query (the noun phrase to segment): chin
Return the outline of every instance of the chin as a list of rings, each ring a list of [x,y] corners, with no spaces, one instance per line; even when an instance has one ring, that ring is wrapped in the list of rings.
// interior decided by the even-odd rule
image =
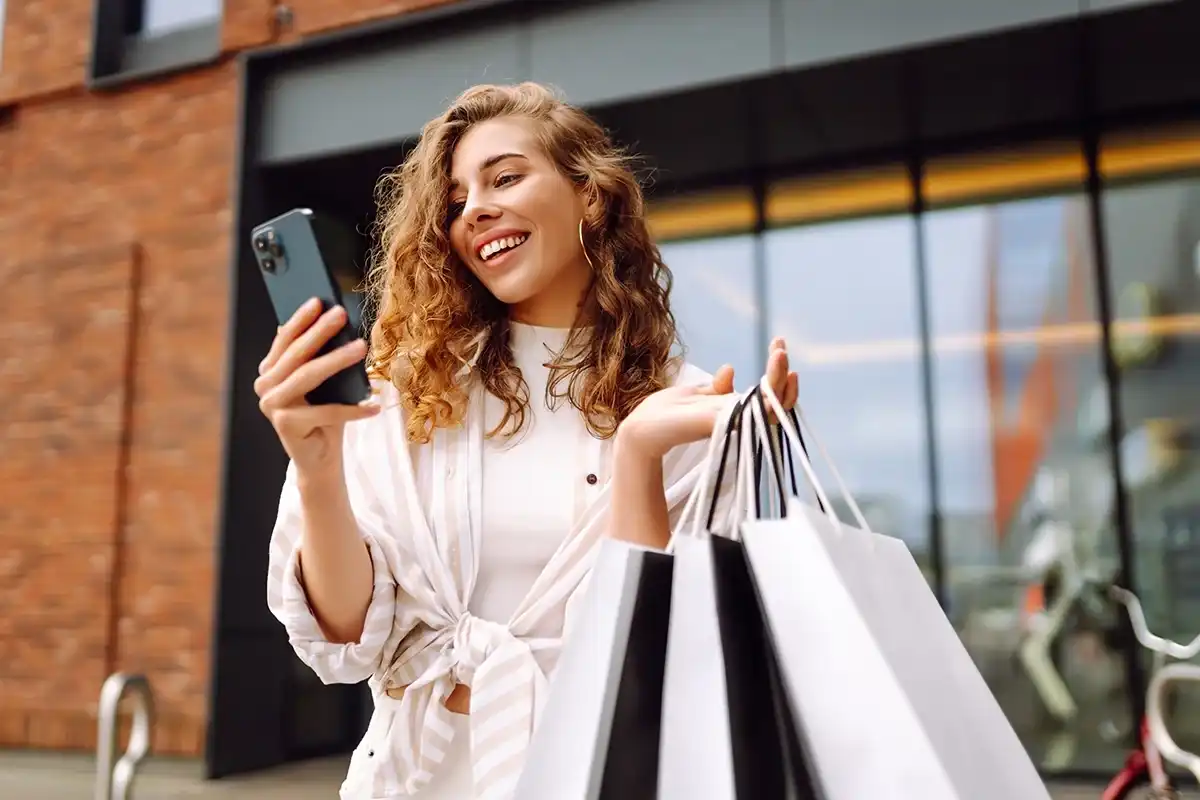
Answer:
[[[488,287],[493,296],[502,303],[510,306],[520,304],[529,300],[535,293],[521,282],[499,281]]]
[[[519,304],[528,300],[538,292],[531,275],[519,269],[497,277],[486,285],[488,289],[496,299],[507,305]]]

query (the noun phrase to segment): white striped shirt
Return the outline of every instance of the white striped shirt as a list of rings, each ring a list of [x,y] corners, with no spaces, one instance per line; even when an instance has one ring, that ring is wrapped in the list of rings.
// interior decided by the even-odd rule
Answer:
[[[409,444],[395,387],[379,383],[382,414],[347,426],[344,438],[347,487],[359,530],[370,552],[375,582],[361,640],[342,645],[326,640],[308,603],[297,560],[304,525],[293,465],[289,465],[271,541],[267,588],[269,610],[283,623],[295,652],[326,683],[352,683],[368,680],[376,703],[370,731],[355,751],[340,795],[345,800],[412,796],[427,785],[441,763],[454,734],[451,713],[443,703],[457,682],[471,687],[469,727],[476,800],[508,800],[512,795],[573,607],[606,526],[609,470],[601,470],[599,488],[506,625],[479,619],[468,611],[480,550],[481,467],[484,438],[483,389],[475,388],[463,427],[437,430],[430,445]],[[673,521],[699,476],[709,442],[703,441],[673,450],[664,461],[664,488]],[[591,439],[588,463],[610,462],[610,440]],[[712,380],[704,371],[684,365],[676,383],[699,385]],[[386,691],[408,685],[400,700],[391,698]]]

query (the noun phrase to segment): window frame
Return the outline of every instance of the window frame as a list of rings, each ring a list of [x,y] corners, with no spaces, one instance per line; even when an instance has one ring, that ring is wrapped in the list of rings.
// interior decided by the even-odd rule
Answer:
[[[93,0],[92,44],[87,66],[86,83],[90,90],[103,90],[213,63],[220,57],[224,14],[224,1],[217,17],[156,35],[147,35],[141,32],[129,35],[125,32],[131,19],[143,16],[145,0]]]

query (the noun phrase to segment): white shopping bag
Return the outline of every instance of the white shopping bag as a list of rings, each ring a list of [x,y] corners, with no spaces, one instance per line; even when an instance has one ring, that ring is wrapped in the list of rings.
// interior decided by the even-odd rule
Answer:
[[[910,796],[898,788],[903,784],[921,796],[959,800],[1048,799],[1048,793],[1014,731],[962,645],[903,541],[872,534],[833,466],[832,471],[860,527],[856,529],[793,499],[787,520],[777,523],[746,523],[743,534],[775,641],[780,665],[807,738],[818,777],[834,798]],[[760,389],[781,419],[796,457],[826,510],[832,507],[805,457],[798,429],[793,428],[767,385]],[[778,623],[775,613],[805,616],[808,595],[795,587],[812,581],[827,593],[809,613],[823,616],[804,627]],[[817,690],[823,670],[853,655],[843,685]],[[846,744],[853,741],[851,756],[827,748],[830,739]],[[814,653],[796,663],[803,646],[822,652],[820,665]],[[803,573],[786,576],[781,566],[790,560]],[[873,710],[867,697],[892,703]],[[889,771],[897,771],[891,790],[874,784],[890,782]],[[832,703],[836,697],[847,703],[839,712]],[[808,438],[828,457],[808,429]],[[879,747],[891,748],[891,753],[876,753]]]
[[[655,550],[607,538],[600,541],[578,617],[566,636],[540,720],[532,738],[515,796],[521,800],[590,800],[647,797],[643,787],[653,790],[656,778],[662,680],[671,589],[672,556]]]
[[[783,800],[787,794],[788,767],[779,726],[770,711],[777,702],[777,683],[769,662],[764,622],[742,544],[731,537],[756,504],[749,483],[754,473],[752,432],[736,429],[744,397],[730,410],[736,412],[716,426],[710,442],[707,473],[698,483],[672,535],[671,551],[675,558],[663,698],[657,798]]]

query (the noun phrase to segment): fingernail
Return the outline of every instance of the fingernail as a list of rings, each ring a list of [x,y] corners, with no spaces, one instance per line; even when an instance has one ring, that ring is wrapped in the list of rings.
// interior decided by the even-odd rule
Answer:
[[[258,366],[258,372],[261,376],[265,371],[266,359],[264,358]]]

